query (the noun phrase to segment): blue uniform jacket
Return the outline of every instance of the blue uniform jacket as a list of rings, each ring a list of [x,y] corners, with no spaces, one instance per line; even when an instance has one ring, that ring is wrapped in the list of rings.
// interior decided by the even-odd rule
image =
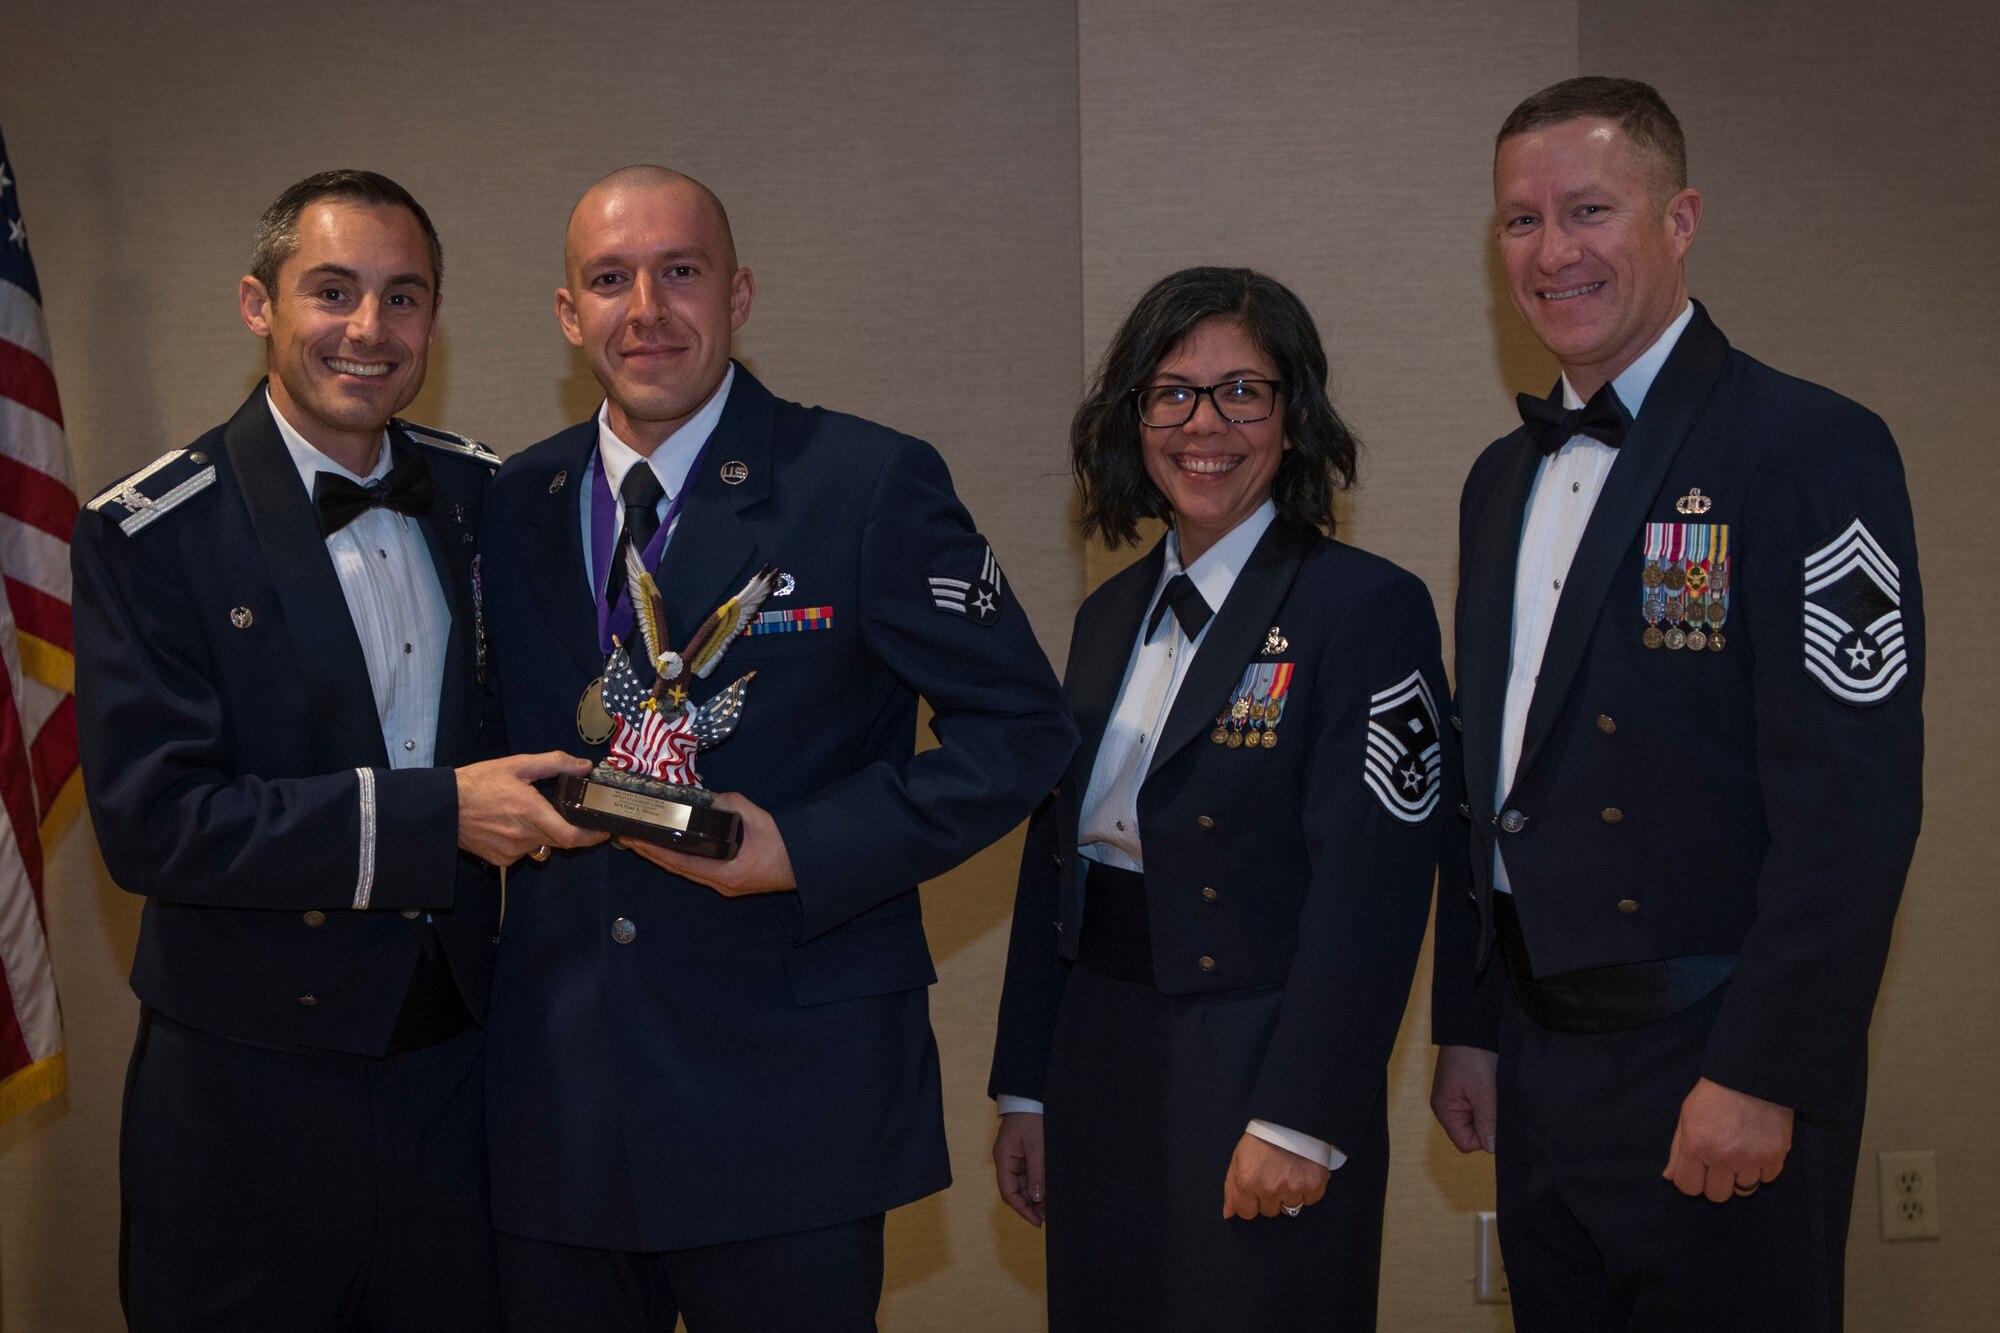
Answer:
[[[1442,811],[1442,776],[1457,762],[1440,711],[1446,699],[1435,612],[1422,582],[1388,562],[1280,517],[1267,531],[1209,627],[1172,706],[1138,798],[1156,984],[1164,995],[1202,996],[1283,987],[1285,1000],[1252,1096],[1252,1116],[1350,1149],[1366,1141],[1378,1120],[1387,1061],[1406,1005],[1429,911]],[[1064,686],[1084,739],[1063,782],[1032,822],[1020,874],[990,1093],[1041,1098],[1064,984],[1081,932],[1084,869],[1076,849],[1081,802],[1164,557],[1160,547],[1108,581],[1079,609]],[[1213,738],[1248,667],[1282,664],[1293,667],[1274,747],[1231,747]]]
[[[1512,790],[1495,800],[1519,536],[1541,456],[1523,429],[1497,440],[1475,463],[1462,497],[1457,646],[1469,834],[1447,858],[1439,896],[1433,1032],[1438,1042],[1495,1047],[1501,966],[1489,966],[1492,851],[1500,842],[1537,975],[1689,954],[1738,954],[1702,1072],[1722,1085],[1801,1110],[1828,1109],[1865,1064],[1867,1029],[1920,820],[1924,620],[1912,519],[1899,456],[1882,420],[1846,398],[1775,371],[1731,348],[1699,304],[1650,391],[1593,510],[1559,600]],[[1648,524],[1727,525],[1731,588],[1721,651],[1646,647],[1643,572]]]
[[[471,1014],[484,1013],[500,899],[492,872],[458,850],[454,766],[476,758],[480,725],[473,539],[496,458],[475,443],[396,423],[398,445],[421,449],[437,493],[425,534],[452,620],[438,714],[435,769],[391,770],[361,647],[314,512],[259,385],[229,422],[107,491],[80,513],[72,541],[79,734],[88,801],[106,868],[124,890],[147,896],[131,979],[140,1000],[177,1021],[226,1037],[378,1056],[387,1046],[431,914]],[[369,881],[367,910],[353,910],[362,880]],[[372,801],[357,770],[372,773]]]
[[[698,759],[706,787],[741,791],[774,814],[794,865],[798,892],[727,899],[607,844],[512,872],[489,1037],[489,1119],[496,1223],[507,1232],[574,1245],[632,1251],[675,1249],[803,1230],[872,1215],[950,1183],[926,987],[934,981],[916,889],[1018,824],[1058,775],[1075,742],[1054,678],[1028,624],[931,447],[856,418],[777,400],[741,367],[658,572],[670,643],[678,644],[765,562],[791,576],[792,591],[766,603],[764,624],[795,627],[739,638],[692,697],[698,703],[754,669],[736,734]],[[513,749],[603,755],[579,739],[575,706],[604,666],[582,550],[580,495],[598,432],[591,420],[527,449],[501,469],[487,514],[486,614],[507,739]],[[948,593],[983,580],[998,590],[996,611],[982,618]],[[938,747],[915,754],[919,696],[930,704]],[[618,918],[634,927],[627,943],[613,937]]]

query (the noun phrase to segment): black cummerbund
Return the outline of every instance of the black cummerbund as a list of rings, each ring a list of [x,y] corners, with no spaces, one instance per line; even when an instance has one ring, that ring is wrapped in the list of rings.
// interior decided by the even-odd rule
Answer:
[[[1516,908],[1509,893],[1493,893],[1493,913],[1496,942],[1518,1003],[1530,1019],[1547,1030],[1578,1032],[1610,1032],[1640,1027],[1664,1020],[1706,997],[1729,979],[1736,963],[1734,954],[1702,954],[1585,969],[1535,978]]]
[[[1077,963],[1105,977],[1150,986],[1155,983],[1144,875],[1089,860],[1086,875],[1082,926]]]

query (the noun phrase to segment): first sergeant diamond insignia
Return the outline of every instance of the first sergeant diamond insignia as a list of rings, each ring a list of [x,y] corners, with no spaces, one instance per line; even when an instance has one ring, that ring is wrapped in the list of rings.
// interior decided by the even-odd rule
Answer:
[[[1422,673],[1414,670],[1401,681],[1372,695],[1363,780],[1393,817],[1408,824],[1421,824],[1438,806],[1441,792],[1442,756],[1439,715]]]
[[[966,616],[979,625],[988,625],[998,618],[1003,601],[1004,579],[990,545],[985,548],[980,574],[975,579],[967,580],[933,574],[928,581],[934,607],[939,611]]]
[[[1880,703],[1891,696],[1909,672],[1900,599],[1900,570],[1858,516],[1840,535],[1804,559],[1804,667],[1836,699],[1858,706]]]

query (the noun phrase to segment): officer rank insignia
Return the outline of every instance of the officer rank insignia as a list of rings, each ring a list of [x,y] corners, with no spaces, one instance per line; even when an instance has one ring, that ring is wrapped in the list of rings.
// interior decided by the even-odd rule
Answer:
[[[1372,695],[1362,778],[1394,818],[1409,824],[1423,823],[1437,807],[1441,796],[1442,750],[1439,716],[1422,672],[1414,670],[1401,681]]]
[[[1804,559],[1804,666],[1836,698],[1854,705],[1876,704],[1891,696],[1909,671],[1900,601],[1900,570],[1858,517],[1841,534]]]
[[[998,618],[1003,598],[1004,580],[991,547],[987,545],[979,574],[975,579],[967,580],[936,574],[929,577],[928,584],[934,607],[939,611],[966,616],[984,627]]]
[[[1728,524],[1647,523],[1642,571],[1641,608],[1646,625],[1641,637],[1646,648],[1720,652],[1726,647],[1725,625],[1732,595]]]
[[[1284,712],[1294,668],[1291,662],[1253,663],[1246,669],[1224,710],[1217,717],[1210,739],[1212,743],[1234,749],[1273,749],[1278,744],[1278,724]]]
[[[86,507],[116,522],[124,534],[131,537],[216,481],[216,469],[205,453],[183,449],[172,451],[93,498]]]

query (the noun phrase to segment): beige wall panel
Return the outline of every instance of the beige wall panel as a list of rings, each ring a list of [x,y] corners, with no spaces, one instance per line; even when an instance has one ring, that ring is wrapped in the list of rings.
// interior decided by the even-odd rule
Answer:
[[[1048,646],[1060,655],[1081,589],[1081,560],[1071,532],[1061,439],[1080,385],[1074,12],[1069,6],[998,0],[939,6],[904,0],[838,7],[788,0],[723,3],[348,3],[333,11],[237,1],[177,7],[83,2],[9,8],[0,31],[0,110],[33,233],[80,484],[86,493],[225,418],[262,370],[259,347],[239,324],[233,295],[257,212],[287,183],[326,165],[369,165],[405,182],[430,209],[447,246],[446,301],[428,387],[410,414],[484,438],[507,454],[594,410],[597,391],[551,315],[566,211],[585,184],[629,161],[664,161],[704,178],[725,198],[760,292],[738,351],[779,394],[861,413],[936,442]],[[85,826],[68,839],[50,877],[49,916],[69,1027],[71,1094],[9,1132],[0,1159],[0,1247],[7,1328],[48,1333],[116,1328],[116,1108],[135,1007],[125,984],[138,905],[107,883]],[[983,1090],[1018,840],[1010,840],[926,892],[941,981],[934,994],[960,1188],[891,1219],[884,1328],[1024,1328],[1039,1312],[1038,1249],[998,1230],[987,1163],[992,1117]]]
[[[1362,483],[1343,510],[1342,536],[1417,571],[1430,585],[1446,630],[1454,589],[1458,488],[1476,451],[1509,427],[1513,389],[1546,386],[1554,371],[1523,336],[1491,269],[1490,137],[1524,93],[1575,71],[1575,5],[1564,0],[1402,4],[1250,3],[1227,14],[1196,4],[1083,3],[1079,6],[1084,254],[1084,353],[1092,367],[1132,301],[1156,278],[1189,263],[1249,264],[1290,284],[1313,310],[1333,360],[1336,404],[1363,437]],[[1492,1205],[1490,1159],[1460,1159],[1429,1117],[1428,967],[1425,962],[1391,1071],[1394,1154],[1383,1258],[1382,1327],[1409,1331],[1505,1329],[1506,1311],[1471,1302],[1472,1212]],[[1137,552],[1087,554],[1093,586]]]
[[[1909,478],[1919,535],[1930,634],[1925,822],[1873,1028],[1870,1102],[1848,1251],[1849,1328],[1885,1332],[1993,1328],[1990,1276],[2000,1259],[2000,1163],[1991,1151],[1991,1107],[2000,1096],[2000,1003],[1996,1003],[1994,950],[2000,936],[1990,833],[2000,790],[2000,706],[1991,687],[2000,634],[1993,609],[1994,505],[2000,482],[1991,424],[2000,411],[2000,250],[2000,83],[2000,10],[1972,0],[1891,9],[1858,1],[1750,6],[1707,0],[1661,9],[1585,0],[1581,28],[1582,69],[1647,78],[1670,100],[1689,135],[1691,182],[1704,191],[1707,211],[1690,267],[1691,286],[1736,345],[1780,368],[1832,386],[1880,412],[1897,436]],[[1889,1244],[1880,1240],[1875,1153],[1920,1147],[1938,1151],[1942,1233],[1938,1241]]]

